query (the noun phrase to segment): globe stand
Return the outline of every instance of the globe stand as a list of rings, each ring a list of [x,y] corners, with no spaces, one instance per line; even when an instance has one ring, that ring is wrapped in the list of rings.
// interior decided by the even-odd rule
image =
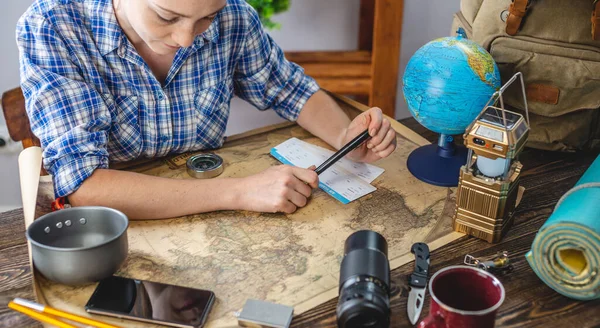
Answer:
[[[450,135],[440,134],[437,145],[433,144],[419,147],[410,153],[407,162],[407,166],[410,172],[418,179],[433,185],[448,187],[452,187],[458,185],[460,167],[466,164],[467,156],[467,148],[463,146],[457,146],[454,142],[454,138]]]

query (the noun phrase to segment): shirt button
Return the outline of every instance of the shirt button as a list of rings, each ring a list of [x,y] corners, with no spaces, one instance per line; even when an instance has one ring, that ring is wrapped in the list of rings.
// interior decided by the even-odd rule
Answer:
[[[162,141],[168,141],[169,138],[167,137],[169,136],[163,135],[161,138]]]
[[[159,100],[163,100],[164,99],[164,95],[161,91],[161,93],[158,93],[158,98]]]

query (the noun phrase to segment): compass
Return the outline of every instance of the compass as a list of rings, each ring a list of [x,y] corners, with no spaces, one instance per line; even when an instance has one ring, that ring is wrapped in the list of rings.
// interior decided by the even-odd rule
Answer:
[[[223,172],[223,159],[219,156],[215,154],[209,153],[204,154],[198,154],[193,156],[188,159],[186,164],[188,173],[191,177],[195,178],[204,179],[211,178],[215,177],[219,175]]]

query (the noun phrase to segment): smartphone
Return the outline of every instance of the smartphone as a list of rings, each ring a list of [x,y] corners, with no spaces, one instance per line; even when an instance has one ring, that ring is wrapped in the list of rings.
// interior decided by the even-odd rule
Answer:
[[[148,281],[112,276],[100,281],[85,307],[86,311],[90,313],[165,325],[175,327],[195,328],[204,326],[215,299],[215,294],[211,291],[184,287]]]

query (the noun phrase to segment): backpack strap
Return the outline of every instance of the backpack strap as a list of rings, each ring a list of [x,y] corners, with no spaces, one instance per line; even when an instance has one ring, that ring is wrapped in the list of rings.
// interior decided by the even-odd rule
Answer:
[[[600,1],[596,0],[594,4],[594,10],[591,18],[592,28],[592,36],[593,40],[600,40]]]
[[[509,35],[515,35],[519,29],[522,21],[527,11],[528,5],[529,0],[513,0],[509,7],[509,14],[506,20],[506,33]]]

